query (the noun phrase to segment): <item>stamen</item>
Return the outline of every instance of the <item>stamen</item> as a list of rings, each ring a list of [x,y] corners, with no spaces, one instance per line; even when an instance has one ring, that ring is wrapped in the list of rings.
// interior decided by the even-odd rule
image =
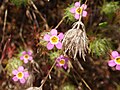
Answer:
[[[24,75],[22,72],[18,72],[17,77],[19,79],[23,78],[23,74]]]
[[[52,36],[50,39],[50,42],[53,44],[57,44],[59,40],[60,39],[56,36]]]
[[[120,57],[116,57],[115,62],[118,64],[120,64]]]
[[[82,8],[81,7],[77,7],[79,8],[75,8],[77,9],[75,10],[77,14],[81,14],[82,12]]]
[[[63,59],[61,59],[59,63],[62,65],[66,64],[65,63],[65,60]]]

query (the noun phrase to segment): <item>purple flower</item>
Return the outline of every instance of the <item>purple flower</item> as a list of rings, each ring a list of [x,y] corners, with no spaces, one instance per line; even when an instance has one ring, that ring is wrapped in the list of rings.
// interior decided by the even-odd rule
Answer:
[[[21,66],[17,69],[19,70],[13,70],[12,73],[14,76],[12,79],[15,81],[18,81],[19,79],[20,83],[24,84],[26,80],[29,76],[29,75],[28,71],[25,71],[23,66]]]
[[[84,10],[87,8],[87,5],[83,4],[80,6],[80,2],[76,2],[74,6],[74,8],[73,6],[70,10],[71,13],[73,13],[75,18],[78,19],[79,19],[80,15],[82,14],[83,17],[86,17],[87,15],[87,11]]]
[[[21,55],[20,60],[24,60],[24,63],[28,63],[28,60],[31,60],[29,61],[33,60],[32,53],[32,51],[27,51],[29,52],[23,51],[22,53],[22,57]]]
[[[62,55],[56,59],[57,64],[56,65],[56,66],[60,67],[64,67],[62,68],[67,69],[68,63],[67,65],[68,61],[68,58]]]
[[[64,36],[63,32],[62,34],[61,32],[57,37],[57,33],[58,33],[56,29],[52,29],[50,32],[51,35],[46,34],[44,37],[44,40],[47,41],[48,41],[47,48],[49,50],[51,50],[54,46],[54,45],[59,49],[63,48],[62,47],[61,39],[62,40]]]
[[[111,54],[111,55],[113,58],[113,60],[110,60],[108,63],[109,66],[112,67],[116,66],[116,70],[120,70],[120,55],[117,51],[113,51]]]

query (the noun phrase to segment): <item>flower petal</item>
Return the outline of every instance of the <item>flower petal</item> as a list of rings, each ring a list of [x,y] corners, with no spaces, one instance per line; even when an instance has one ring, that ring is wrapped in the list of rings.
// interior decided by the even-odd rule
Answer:
[[[25,79],[23,77],[21,80],[20,78],[20,83],[24,84],[25,83]]]
[[[110,60],[108,63],[109,66],[112,67],[116,65],[115,61],[114,60]]]
[[[25,73],[24,71],[24,77],[27,79],[29,76],[29,74],[27,70]]]
[[[87,7],[87,5],[86,4],[82,4],[82,6],[81,6],[83,9],[84,11]]]
[[[23,50],[22,55],[26,54],[26,51],[24,51]]]
[[[46,34],[45,34],[44,39],[46,41],[50,41],[50,35]]]
[[[47,45],[47,49],[50,50],[55,46],[49,42]]]
[[[82,16],[85,17],[87,16],[87,11],[83,11],[83,12]]]
[[[14,75],[15,75],[19,72],[17,70],[13,70],[12,73]]]
[[[70,11],[71,13],[75,13],[75,8],[71,8]]]
[[[80,7],[80,2],[76,2],[75,5],[75,7]]]
[[[57,30],[55,29],[53,29],[50,31],[51,35],[57,35]]]
[[[29,60],[33,60],[33,57],[31,56],[29,56]]]
[[[64,69],[67,69],[67,66],[69,65],[65,64],[64,63],[64,67],[63,65]]]
[[[80,15],[79,14],[75,14],[74,18],[75,16],[75,19],[79,19]]]
[[[62,49],[62,43],[61,42],[57,42],[59,43],[55,45],[58,49]]]
[[[15,75],[12,79],[15,81],[18,81],[18,79]]]
[[[22,66],[21,65],[18,69],[18,71],[23,72],[24,71],[24,67]]]
[[[20,60],[23,60],[25,58],[22,56],[21,55]]]
[[[120,70],[120,65],[116,65],[116,70]]]
[[[28,63],[28,59],[24,59],[24,63]]]
[[[60,41],[61,40],[64,38],[64,34],[62,33],[61,32],[58,36]]]
[[[28,55],[32,55],[33,52],[30,50],[26,53],[28,53]]]
[[[120,55],[119,54],[117,51],[113,51],[111,54],[113,58],[115,58]]]

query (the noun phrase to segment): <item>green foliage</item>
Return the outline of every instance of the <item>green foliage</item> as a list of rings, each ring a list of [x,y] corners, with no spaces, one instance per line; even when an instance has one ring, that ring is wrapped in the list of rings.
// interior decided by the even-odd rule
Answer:
[[[10,0],[10,2],[11,2],[17,6],[18,6],[25,5],[23,6],[27,5],[28,0]]]
[[[69,83],[67,83],[63,85],[60,90],[75,90],[75,86]]]
[[[53,60],[58,57],[60,56],[60,51],[55,51],[57,52],[50,52],[50,54],[49,55],[51,60]]]
[[[100,38],[96,38],[94,41],[90,42],[89,49],[90,47],[90,51],[93,56],[94,53],[94,55],[99,57],[100,56],[105,56],[110,49],[112,48],[112,43],[111,45],[110,41],[105,38],[101,39]]]
[[[101,22],[100,24],[99,22],[99,27],[103,28],[107,26],[109,24],[106,22]]]
[[[7,64],[5,69],[7,70],[7,74],[11,76],[12,75],[12,71],[16,69],[20,66],[22,66],[23,63],[24,62],[19,59],[14,57],[8,60],[8,64]]]
[[[117,9],[119,8],[119,4],[118,6],[119,2],[109,2],[107,3],[106,3],[102,6],[101,13],[105,13],[105,16],[106,14],[109,18],[113,18],[112,17]]]
[[[70,22],[74,22],[75,20],[74,16],[70,11],[70,9],[75,5],[72,4],[70,5],[68,5],[70,6],[65,9],[65,14],[64,12],[66,19],[67,17],[67,24],[70,20]]]

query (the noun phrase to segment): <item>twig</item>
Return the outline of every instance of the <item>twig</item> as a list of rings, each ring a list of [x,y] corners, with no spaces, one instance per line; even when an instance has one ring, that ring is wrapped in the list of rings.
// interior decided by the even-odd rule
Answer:
[[[81,79],[82,81],[89,90],[92,90],[83,78]]]
[[[42,88],[46,81],[52,70],[56,63],[56,59],[49,71],[47,75],[44,79],[45,80],[42,80],[41,84],[42,83],[40,87],[38,88],[41,89]]]
[[[56,29],[57,29],[66,17],[64,16],[60,21],[55,28]]]
[[[30,1],[32,5],[35,10],[36,14],[37,12],[45,24],[46,26],[46,30],[50,29],[49,28],[49,27],[46,20],[39,11],[32,0],[30,0]]]
[[[2,45],[2,44],[4,41],[5,36],[4,38],[5,32],[6,24],[8,12],[7,8],[5,11],[4,21],[3,30],[2,42],[1,40],[0,49]]]

